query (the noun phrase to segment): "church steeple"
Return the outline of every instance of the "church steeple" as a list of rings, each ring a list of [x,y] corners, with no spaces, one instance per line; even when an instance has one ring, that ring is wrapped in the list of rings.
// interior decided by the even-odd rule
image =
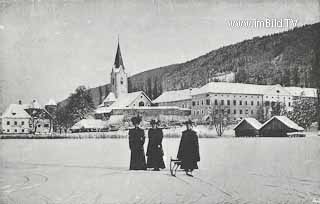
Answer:
[[[124,69],[124,66],[123,61],[120,48],[119,37],[118,39],[118,43],[117,50],[115,58],[114,65],[115,68],[119,68],[121,65]]]
[[[125,70],[122,57],[120,48],[119,37],[118,38],[118,42],[116,55],[111,74],[111,92],[113,92],[116,98],[119,98],[120,95],[128,93],[128,76]]]

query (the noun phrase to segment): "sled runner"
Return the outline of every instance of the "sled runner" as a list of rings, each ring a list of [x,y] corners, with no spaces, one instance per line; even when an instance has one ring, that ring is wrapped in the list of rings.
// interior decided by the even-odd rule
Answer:
[[[181,161],[177,159],[174,159],[170,158],[170,172],[172,176],[176,176],[176,172],[179,167],[180,167],[181,163]]]

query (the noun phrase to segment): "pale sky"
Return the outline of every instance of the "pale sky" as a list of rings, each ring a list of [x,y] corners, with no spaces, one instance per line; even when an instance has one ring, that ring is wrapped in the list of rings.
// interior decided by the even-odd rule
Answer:
[[[185,62],[215,49],[247,39],[272,33],[284,31],[291,28],[231,28],[228,24],[228,20],[247,19],[276,19],[290,18],[298,20],[298,26],[320,22],[320,9],[319,0],[247,1],[187,0],[60,0],[9,0],[7,4],[0,4],[0,112],[10,103],[16,103],[20,98],[26,103],[35,98],[42,104],[46,103],[50,98],[59,101],[65,98],[79,85],[94,87],[108,83],[116,49],[118,33],[120,37],[121,50],[126,69],[131,75],[146,70],[175,63]]]

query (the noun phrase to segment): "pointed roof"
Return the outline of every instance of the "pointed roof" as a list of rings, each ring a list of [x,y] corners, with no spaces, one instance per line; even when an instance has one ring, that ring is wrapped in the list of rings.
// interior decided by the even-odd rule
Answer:
[[[37,109],[41,109],[42,108],[38,101],[35,99],[31,102],[30,107],[30,108]]]
[[[257,130],[259,130],[262,126],[262,124],[254,118],[245,118],[241,120],[233,129],[235,129],[241,124],[244,122],[246,122],[256,129]]]
[[[53,99],[49,99],[49,101],[44,105],[49,106],[56,106],[57,105],[55,101]]]
[[[113,92],[110,92],[106,98],[104,99],[103,103],[108,102],[115,102],[116,100],[116,98]]]
[[[8,108],[5,111],[2,116],[2,118],[28,118],[32,117],[25,111],[26,106],[27,107],[25,104],[19,105],[21,104],[10,104]]]
[[[288,118],[289,117],[283,116],[273,116],[272,118],[267,121],[262,125],[261,129],[265,127],[269,122],[275,119],[279,120],[281,122],[288,127],[292,129],[294,129],[298,131],[304,131],[304,128],[300,126],[293,121]]]
[[[121,53],[119,39],[118,41],[117,51],[116,54],[114,64],[115,68],[119,68],[121,65],[124,69],[124,67],[123,61]]]

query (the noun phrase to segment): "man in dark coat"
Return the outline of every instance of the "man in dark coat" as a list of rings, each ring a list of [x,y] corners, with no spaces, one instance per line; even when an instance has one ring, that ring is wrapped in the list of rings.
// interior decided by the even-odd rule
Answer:
[[[148,136],[149,140],[147,150],[147,167],[150,168],[154,168],[153,171],[158,171],[165,168],[165,165],[163,159],[163,153],[162,144],[163,134],[162,129],[158,128],[159,123],[160,121],[151,120],[150,125],[151,123],[152,128],[148,130]]]
[[[134,126],[134,128],[129,130],[129,146],[131,151],[130,170],[145,170],[147,169],[146,165],[144,149],[144,145],[145,139],[144,130],[142,130],[139,126],[141,119],[140,117],[133,117],[131,120]]]
[[[177,157],[181,162],[181,166],[180,168],[185,170],[185,171],[188,176],[192,176],[192,174],[191,174],[194,169],[198,169],[197,161],[198,162],[200,161],[199,146],[197,133],[193,130],[192,129],[192,122],[193,121],[189,120],[183,123],[186,125],[186,130],[182,132],[182,136],[181,138],[178,152]]]

